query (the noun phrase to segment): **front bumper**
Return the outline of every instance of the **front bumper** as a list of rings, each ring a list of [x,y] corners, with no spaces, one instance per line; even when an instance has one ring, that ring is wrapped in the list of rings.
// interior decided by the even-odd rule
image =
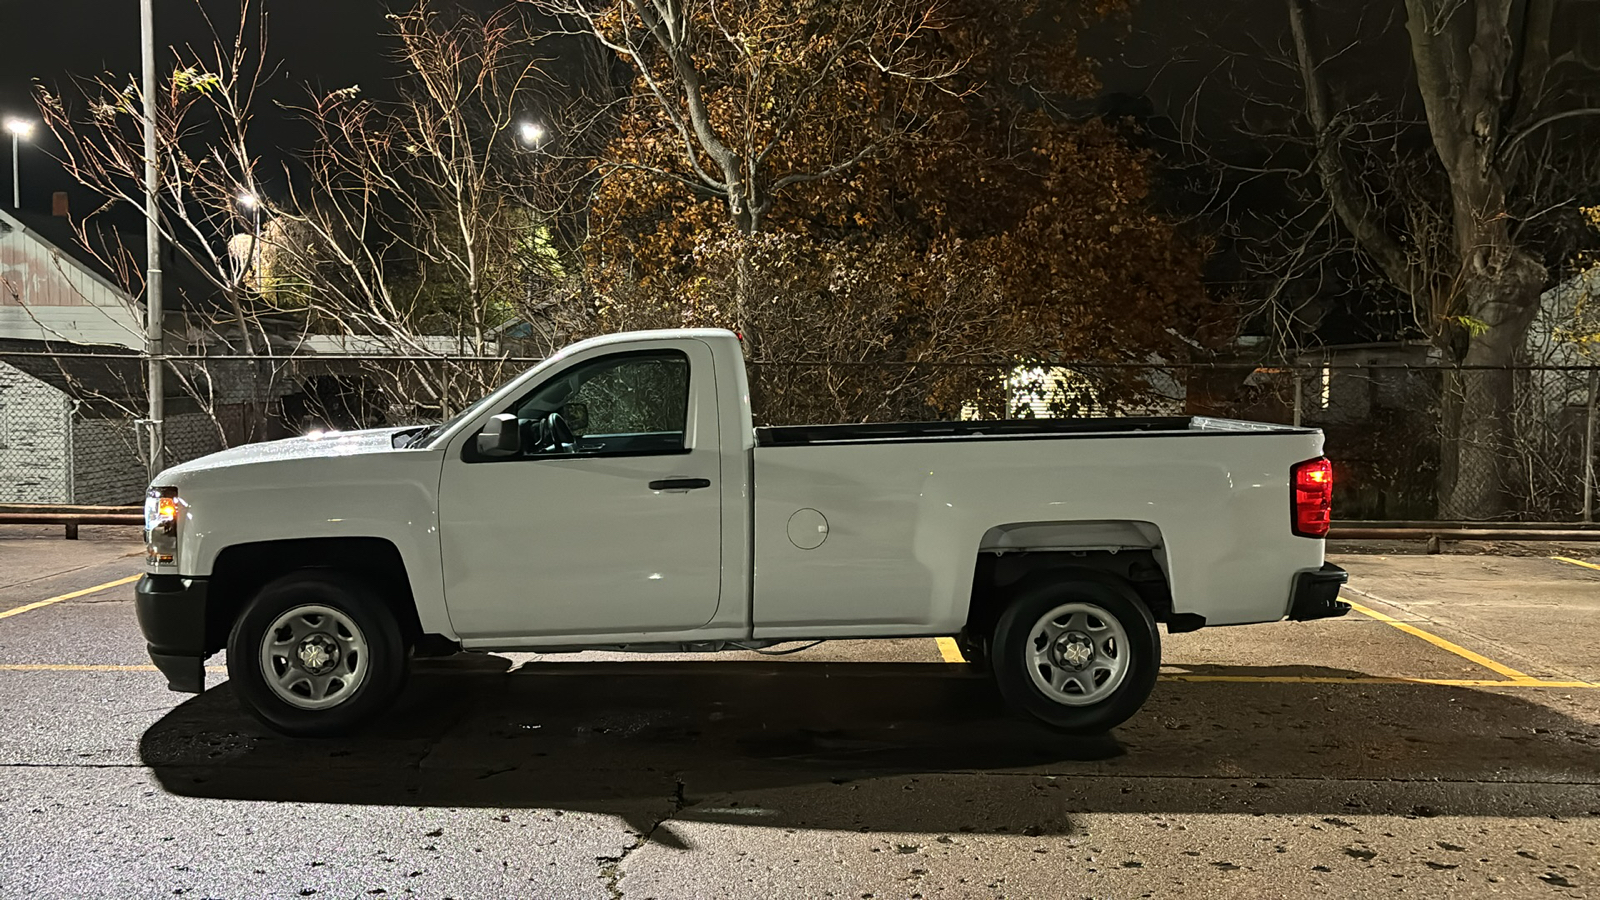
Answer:
[[[210,651],[207,646],[208,582],[204,579],[167,575],[147,575],[140,578],[135,591],[137,619],[147,642],[149,656],[157,668],[167,677],[170,690],[197,694],[204,690],[205,671],[204,662]]]
[[[1321,569],[1301,571],[1296,577],[1293,585],[1288,616],[1291,620],[1302,621],[1341,616],[1349,612],[1351,608],[1350,604],[1338,599],[1341,587],[1348,581],[1348,573],[1340,567],[1325,562]]]

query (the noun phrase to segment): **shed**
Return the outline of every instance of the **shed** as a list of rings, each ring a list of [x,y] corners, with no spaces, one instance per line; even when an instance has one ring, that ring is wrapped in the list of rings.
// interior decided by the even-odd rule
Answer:
[[[138,412],[144,402],[141,358],[127,348],[99,345],[71,345],[65,348],[47,342],[0,341],[0,503],[123,505],[140,501],[147,481],[147,454]],[[222,442],[214,421],[184,396],[169,396],[165,430],[169,460],[191,459],[221,449]]]

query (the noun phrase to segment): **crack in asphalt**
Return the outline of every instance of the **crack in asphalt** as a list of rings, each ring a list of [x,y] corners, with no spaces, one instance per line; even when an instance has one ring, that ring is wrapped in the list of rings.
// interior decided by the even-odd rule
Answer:
[[[44,769],[111,769],[134,768],[148,769],[153,768],[142,762],[114,763],[41,763],[19,762],[0,762],[0,769],[27,769],[31,768]],[[202,768],[200,764],[195,764],[193,768]]]
[[[598,876],[605,882],[605,886],[612,900],[624,900],[624,894],[620,887],[620,881],[623,875],[622,866],[630,855],[650,842],[658,829],[665,823],[693,804],[688,803],[685,798],[685,784],[681,775],[675,776],[675,789],[673,795],[673,806],[666,814],[654,820],[646,831],[635,834],[634,839],[615,856],[599,856],[595,858],[599,868]]]
[[[25,587],[86,570],[116,564],[119,560],[132,558],[144,555],[142,550],[134,550],[119,555],[111,559],[88,563],[82,565],[56,571],[46,574],[11,582],[0,583],[0,591]]]
[[[64,570],[53,573],[19,581],[0,584],[0,591],[22,588],[42,582],[90,569],[102,564],[95,563]]]

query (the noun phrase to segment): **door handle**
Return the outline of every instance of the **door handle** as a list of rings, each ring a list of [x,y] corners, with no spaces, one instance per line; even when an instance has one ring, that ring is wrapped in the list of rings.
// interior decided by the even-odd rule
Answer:
[[[653,491],[684,491],[696,489],[707,488],[711,486],[711,480],[702,478],[674,478],[672,479],[654,480],[649,483],[649,488]]]

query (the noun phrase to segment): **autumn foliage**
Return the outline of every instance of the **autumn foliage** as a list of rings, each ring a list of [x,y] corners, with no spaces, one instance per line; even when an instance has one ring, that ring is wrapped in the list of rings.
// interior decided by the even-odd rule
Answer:
[[[884,4],[875,17],[858,10],[849,25],[825,21],[836,4],[748,0],[704,9],[687,20],[709,126],[741,166],[743,198],[731,198],[700,178],[715,162],[674,120],[688,115],[665,86],[686,75],[645,52],[616,135],[597,164],[605,175],[591,209],[587,255],[607,326],[720,325],[755,334],[754,354],[774,390],[797,378],[823,394],[797,409],[771,410],[773,419],[953,413],[982,386],[956,369],[908,366],[929,363],[1180,358],[1219,330],[1221,315],[1207,299],[1199,273],[1206,248],[1152,210],[1149,159],[1131,145],[1120,123],[1070,116],[1058,106],[1094,89],[1091,68],[1075,51],[1075,33],[1085,22],[1048,19],[1033,2]],[[613,29],[635,6],[621,1],[607,22]],[[822,361],[883,364],[826,369]],[[739,45],[726,35],[759,35]]]

